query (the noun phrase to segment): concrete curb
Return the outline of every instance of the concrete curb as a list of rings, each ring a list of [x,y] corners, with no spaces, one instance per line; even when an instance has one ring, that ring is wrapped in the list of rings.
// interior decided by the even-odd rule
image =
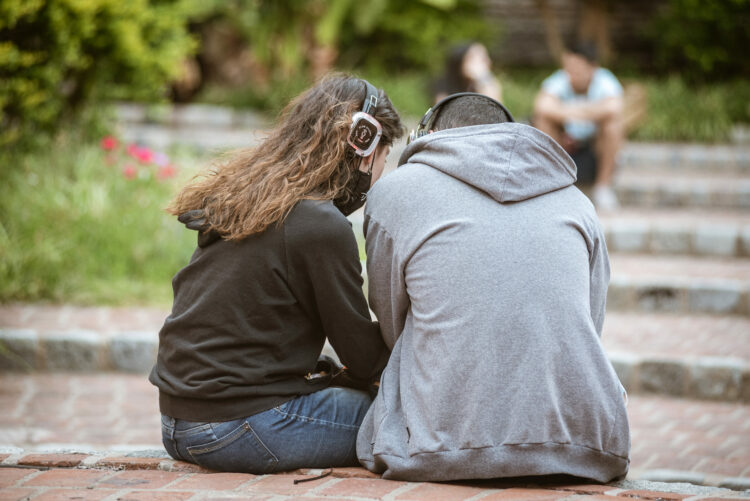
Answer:
[[[725,357],[663,358],[640,356],[631,353],[609,352],[608,356],[620,380],[627,391],[634,394],[653,393],[686,398],[731,402],[731,401],[750,403],[750,365],[743,360]]]
[[[217,473],[194,464],[171,459],[163,449],[144,450],[127,453],[115,450],[93,452],[84,448],[68,447],[63,449],[27,450],[15,447],[4,447],[0,445],[0,454],[7,455],[0,463],[3,467],[57,468],[78,469],[135,470],[153,470],[199,474]],[[541,485],[548,489],[555,489],[581,495],[590,494],[601,495],[606,492],[613,496],[624,494],[630,498],[663,499],[654,495],[660,493],[672,493],[696,496],[728,496],[744,498],[746,493],[736,492],[746,490],[750,487],[750,478],[738,477],[726,477],[695,472],[687,472],[672,470],[653,470],[631,471],[625,480],[599,485],[576,484],[566,485]],[[331,478],[348,479],[352,478],[378,480],[382,478],[360,467],[332,468]],[[274,475],[294,475],[317,476],[324,470],[315,469],[302,469]],[[522,488],[534,488],[536,484],[521,480]]]
[[[750,283],[741,280],[719,279],[702,279],[694,278],[686,279],[665,277],[659,278],[636,279],[623,276],[613,276],[610,282],[607,299],[608,308],[619,311],[729,314],[750,315]]]
[[[616,181],[614,188],[620,202],[625,206],[652,207],[689,207],[706,208],[745,209],[750,208],[750,183],[738,181],[717,186],[706,186],[699,184],[678,184],[666,186],[655,183],[648,183],[620,181]]]
[[[158,339],[155,333],[135,331],[121,331],[109,337],[97,335],[88,331],[71,331],[40,334],[30,329],[20,330],[0,329],[0,372],[62,371],[79,372],[111,371],[145,374],[151,369],[156,358]],[[641,356],[629,353],[609,352],[610,360],[626,390],[631,393],[654,393],[680,397],[731,402],[750,402],[750,364],[740,359],[724,357],[660,358]],[[327,354],[334,355],[331,351],[323,349]]]
[[[96,371],[115,371],[145,373],[153,366],[157,353],[158,339],[155,333],[147,332],[121,331],[110,337],[101,336],[94,332],[77,330],[40,334],[32,329],[0,329],[0,372],[59,371],[89,372]]]
[[[254,111],[206,104],[160,104],[144,105],[136,103],[121,102],[115,105],[115,113],[117,121],[122,123],[143,124],[155,124],[172,127],[210,127],[216,129],[226,128],[255,129],[267,128],[271,120],[268,115]]]
[[[750,257],[750,226],[739,224],[708,224],[694,225],[680,224],[658,225],[644,221],[628,221],[602,222],[609,252],[636,253],[648,253],[660,255],[687,255],[717,257]]]
[[[669,143],[653,143],[627,142],[620,152],[618,163],[620,168],[628,170],[667,168],[676,172],[686,170],[697,170],[731,172],[750,172],[750,145],[712,145]]]

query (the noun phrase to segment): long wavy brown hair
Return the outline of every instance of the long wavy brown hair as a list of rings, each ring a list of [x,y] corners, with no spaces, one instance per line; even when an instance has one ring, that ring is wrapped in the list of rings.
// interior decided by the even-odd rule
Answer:
[[[202,209],[207,223],[205,230],[215,230],[226,240],[238,240],[262,231],[275,223],[281,224],[295,205],[303,199],[333,200],[346,195],[346,186],[359,163],[346,142],[353,114],[361,109],[366,95],[366,87],[362,80],[349,75],[334,74],[325,77],[315,85],[292,100],[281,113],[276,125],[260,145],[254,148],[237,151],[227,159],[219,162],[180,191],[166,209],[170,214],[179,215],[191,210]],[[379,89],[378,104],[373,114],[382,126],[381,146],[389,145],[404,133],[399,116],[384,91]]]

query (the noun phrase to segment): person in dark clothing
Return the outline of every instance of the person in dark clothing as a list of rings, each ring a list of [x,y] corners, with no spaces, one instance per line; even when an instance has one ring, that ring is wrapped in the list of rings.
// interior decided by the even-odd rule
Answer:
[[[497,100],[501,100],[501,85],[492,72],[492,62],[486,47],[481,43],[476,41],[455,46],[451,49],[446,58],[443,75],[433,84],[433,98],[435,103],[449,95],[460,92],[475,92],[483,94]]]
[[[362,388],[377,380],[390,355],[376,323],[372,321],[362,287],[361,268],[356,240],[346,215],[363,204],[368,190],[381,174],[392,142],[404,132],[400,119],[385,93],[363,80],[345,75],[330,75],[292,101],[283,112],[277,125],[257,148],[242,151],[183,189],[167,209],[189,228],[198,231],[198,245],[190,261],[173,279],[174,304],[159,334],[158,359],[148,379],[158,387],[164,447],[173,458],[224,471],[267,473],[293,469],[357,465],[355,443],[357,431],[371,402],[368,392],[336,385],[340,368],[318,361],[327,337],[346,369],[346,381]]]

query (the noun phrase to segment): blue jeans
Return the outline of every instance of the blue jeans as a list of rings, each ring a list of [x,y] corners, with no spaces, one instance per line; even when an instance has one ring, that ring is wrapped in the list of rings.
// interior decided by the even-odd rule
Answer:
[[[223,422],[191,422],[162,415],[162,438],[166,451],[175,459],[191,462],[214,470],[260,474],[291,470],[299,468],[320,468],[358,465],[355,446],[358,429],[371,403],[368,393],[347,388],[330,387],[311,394],[297,397],[279,406],[246,418]]]

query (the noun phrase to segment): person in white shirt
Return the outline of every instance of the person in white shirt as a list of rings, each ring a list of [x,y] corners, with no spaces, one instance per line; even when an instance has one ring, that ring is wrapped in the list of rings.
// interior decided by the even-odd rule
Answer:
[[[578,169],[578,184],[593,184],[593,200],[597,208],[605,211],[615,209],[620,205],[611,187],[617,153],[624,139],[623,108],[623,88],[612,72],[598,65],[595,48],[587,44],[578,44],[565,51],[562,58],[562,68],[543,81],[541,90],[535,99],[533,125],[553,138],[573,157]]]

